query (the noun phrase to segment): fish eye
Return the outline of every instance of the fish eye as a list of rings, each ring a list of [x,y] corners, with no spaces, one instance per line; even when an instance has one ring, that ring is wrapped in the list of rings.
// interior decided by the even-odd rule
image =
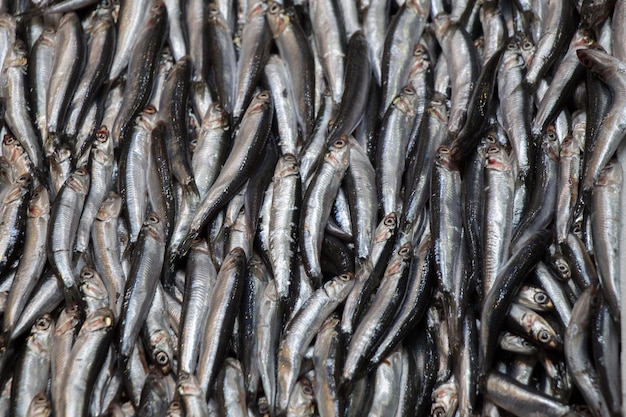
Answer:
[[[569,267],[564,261],[560,261],[557,267],[561,273],[565,274],[569,272]]]
[[[409,254],[410,252],[410,248],[407,244],[399,249],[398,254],[401,256],[405,256]]]
[[[444,417],[445,415],[445,411],[442,407],[438,407],[433,410],[432,415],[434,417]]]
[[[155,360],[160,366],[166,365],[169,363],[169,359],[168,355],[164,352],[162,351],[158,351],[155,355]]]
[[[333,144],[334,147],[337,148],[341,149],[342,148],[346,145],[346,141],[344,137],[341,138],[336,140]]]
[[[86,268],[82,271],[81,276],[84,279],[89,279],[93,277],[94,275],[93,271],[92,271],[89,269]]]
[[[75,171],[77,175],[82,176],[86,175],[87,173],[85,169],[81,167],[82,168],[79,168]]]
[[[396,216],[391,214],[385,217],[384,221],[384,225],[388,227],[395,227],[396,223]]]
[[[340,280],[345,281],[350,281],[352,278],[352,274],[350,273],[346,273],[339,276]]]
[[[269,99],[269,93],[265,91],[260,93],[259,93],[257,97],[260,99],[265,100]]]
[[[523,43],[522,47],[523,49],[528,50],[532,48],[533,46],[532,42],[531,42],[527,40]]]
[[[12,135],[6,134],[4,137],[4,144],[8,145],[12,145],[13,144],[16,142],[16,138]]]
[[[546,294],[542,292],[539,292],[534,295],[534,301],[540,304],[543,304],[547,302],[548,298]]]
[[[279,12],[281,8],[279,4],[277,3],[272,3],[272,4],[269,9],[269,13],[271,14],[275,14],[279,13]]]
[[[487,153],[489,154],[493,154],[497,153],[499,149],[497,148],[499,147],[494,146],[490,146],[488,149]]]
[[[544,330],[539,333],[538,337],[540,341],[545,343],[551,340],[551,336],[550,335],[547,331]]]
[[[308,384],[303,384],[302,390],[305,395],[310,396],[314,395],[312,387]]]
[[[172,410],[179,410],[181,408],[180,403],[179,401],[175,400],[171,402],[169,409]]]
[[[26,175],[23,175],[18,178],[17,182],[21,184],[28,184],[30,181],[30,176]]]
[[[44,318],[41,318],[37,320],[36,325],[37,329],[42,330],[46,330],[48,329],[50,325],[50,321],[48,319]]]
[[[108,137],[108,135],[106,131],[102,131],[102,130],[97,133],[96,138],[100,143],[104,143],[107,141]]]
[[[446,146],[441,146],[438,151],[440,153],[444,155],[449,155],[450,153],[450,149]]]
[[[47,398],[45,394],[44,393],[40,393],[36,395],[35,399],[34,399],[36,403],[41,404],[47,402]]]
[[[404,94],[409,95],[413,95],[415,94],[415,90],[410,86],[405,86],[402,91]]]
[[[159,219],[153,214],[152,214],[147,217],[146,222],[149,224],[155,224],[159,222]]]
[[[516,44],[512,43],[509,43],[507,47],[508,49],[512,51],[516,49]]]

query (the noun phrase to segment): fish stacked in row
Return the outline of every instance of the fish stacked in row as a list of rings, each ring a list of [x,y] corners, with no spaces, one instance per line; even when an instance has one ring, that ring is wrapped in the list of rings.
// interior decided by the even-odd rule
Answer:
[[[318,0],[292,2],[173,0],[71,0],[30,2],[2,0],[0,4],[0,96],[2,100],[2,143],[0,161],[0,286],[2,318],[0,345],[0,415],[97,416],[101,415],[440,416],[622,416],[623,389],[620,355],[622,319],[620,278],[626,267],[623,199],[626,66],[626,1],[619,0],[552,1]]]

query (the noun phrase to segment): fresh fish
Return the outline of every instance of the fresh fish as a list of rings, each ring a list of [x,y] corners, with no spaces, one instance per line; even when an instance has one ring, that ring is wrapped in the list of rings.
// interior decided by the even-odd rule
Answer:
[[[140,331],[148,313],[154,297],[163,262],[165,249],[164,228],[163,223],[155,213],[149,213],[146,217],[140,233],[133,253],[130,270],[124,291],[122,309],[119,321],[119,337],[117,341],[119,351],[120,365],[124,370],[127,366]]]
[[[266,144],[271,124],[273,108],[270,95],[266,90],[257,95],[244,114],[241,124],[232,144],[232,150],[225,162],[222,169],[197,209],[181,243],[175,249],[177,256],[181,256],[186,253],[191,243],[197,236],[208,221],[213,219],[217,213],[243,186],[253,170],[255,164]]]
[[[276,408],[278,413],[285,413],[289,405],[289,400],[293,392],[301,366],[302,359],[307,348],[326,319],[346,297],[353,285],[354,281],[354,275],[350,273],[338,276],[327,282],[324,286],[313,293],[291,320],[285,329],[278,348]]]

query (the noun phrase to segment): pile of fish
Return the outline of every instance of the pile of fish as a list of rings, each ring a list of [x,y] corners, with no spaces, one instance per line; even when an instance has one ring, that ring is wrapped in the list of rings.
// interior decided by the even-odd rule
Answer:
[[[626,160],[626,0],[394,0],[238,0],[0,0],[0,138],[0,416],[428,416],[623,416],[625,326],[620,281],[626,274],[626,192],[622,192]]]

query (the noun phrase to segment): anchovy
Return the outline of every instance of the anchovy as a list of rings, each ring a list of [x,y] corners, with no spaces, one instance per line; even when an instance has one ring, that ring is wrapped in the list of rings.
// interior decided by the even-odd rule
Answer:
[[[278,366],[276,402],[277,412],[282,413],[286,412],[295,386],[305,351],[324,321],[337,307],[345,298],[355,282],[353,274],[349,273],[337,277],[327,282],[324,286],[313,293],[291,320],[285,329],[278,348]]]
[[[86,61],[87,46],[82,26],[78,17],[75,13],[71,12],[63,16],[57,29],[56,42],[52,72],[47,100],[47,126],[49,139],[53,141],[54,147],[65,139],[59,137],[65,124],[67,112],[71,102],[73,93],[78,85],[81,73]]]
[[[199,233],[201,229],[208,221],[213,219],[219,210],[238,192],[252,172],[256,162],[266,144],[270,129],[273,109],[270,95],[266,90],[257,95],[244,114],[242,121],[237,134],[233,140],[232,150],[225,162],[222,169],[199,206],[188,228],[182,241],[175,250],[178,257],[186,253],[191,243]]]
[[[313,129],[314,122],[315,90],[315,74],[313,56],[305,34],[296,17],[290,10],[286,9],[278,3],[270,1],[268,7],[267,21],[281,56],[286,62],[291,76],[297,112],[299,117],[299,123],[303,132],[303,137],[307,137]]]
[[[320,283],[322,273],[320,261],[320,256],[323,239],[323,227],[328,220],[332,206],[332,201],[337,194],[342,180],[349,165],[350,143],[346,137],[335,141],[326,154],[323,161],[318,167],[312,182],[308,187],[303,200],[303,208],[301,212],[299,230],[300,248],[303,254],[303,260],[307,274],[314,282],[317,287]]]
[[[21,40],[16,39],[11,48],[7,53],[2,68],[3,77],[0,81],[0,96],[5,100],[3,118],[11,130],[19,139],[35,167],[40,170],[43,166],[42,147],[29,113],[26,70],[28,62],[26,47]]]
[[[233,331],[233,327],[241,301],[245,278],[244,274],[246,262],[245,254],[242,248],[235,248],[226,255],[216,278],[216,283],[212,291],[206,323],[204,337],[198,363],[198,378],[207,398],[210,397],[227,351],[228,343]]]
[[[369,309],[356,329],[349,343],[342,375],[342,383],[353,381],[355,377],[360,376],[379,345],[401,302],[408,283],[408,278],[413,252],[412,244],[408,243],[401,246],[390,260],[383,276],[381,284]]]
[[[382,100],[379,115],[382,116],[387,110],[391,103],[400,92],[407,78],[411,53],[422,35],[430,8],[430,2],[419,0],[410,0],[405,2],[389,25],[385,39],[381,62],[381,76]]]
[[[84,252],[88,246],[91,233],[91,227],[97,212],[107,196],[112,187],[114,155],[113,142],[105,125],[97,132],[95,141],[91,151],[91,163],[90,184],[89,191],[86,197],[77,233],[75,248],[76,252]]]
[[[127,366],[140,331],[149,311],[150,306],[154,297],[162,266],[165,249],[164,228],[163,223],[154,212],[147,215],[136,243],[136,249],[133,254],[132,261],[124,292],[122,309],[119,321],[119,333],[117,341],[119,350],[120,364],[123,369]]]
[[[283,303],[287,303],[293,292],[294,275],[298,273],[296,263],[298,240],[298,225],[302,203],[301,178],[295,156],[291,154],[284,154],[279,160],[276,166],[272,183],[273,190],[269,226],[269,256],[279,297]]]
[[[145,23],[153,6],[157,2],[154,0],[144,0],[136,2],[124,3],[120,4],[119,16],[117,21],[118,29],[117,44],[115,50],[115,55],[112,62],[109,77],[110,82],[116,80],[126,68],[132,54],[134,45],[137,41],[136,34]]]
[[[619,271],[619,258],[617,254],[620,252],[619,234],[620,226],[619,210],[621,206],[622,178],[622,169],[620,163],[616,160],[611,160],[601,172],[592,194],[592,212],[591,216],[593,237],[598,274],[602,285],[602,289],[614,317],[618,317],[621,310],[621,301]]]
[[[347,49],[346,65],[344,77],[344,89],[340,105],[335,114],[331,128],[325,143],[330,144],[345,135],[349,135],[363,117],[363,112],[366,107],[369,94],[371,71],[371,65],[368,56],[367,45],[367,41],[362,31],[357,31],[350,38]]]
[[[86,47],[85,68],[78,84],[75,89],[74,94],[67,111],[66,123],[62,132],[68,136],[75,136],[86,115],[90,105],[101,88],[108,74],[112,61],[116,43],[116,34],[110,7],[107,13],[102,16],[92,30]]]
[[[167,25],[167,12],[163,3],[159,0],[148,11],[146,26],[140,31],[132,49],[132,53],[129,58],[128,68],[126,74],[126,80],[122,102],[114,122],[111,126],[111,133],[116,143],[124,143],[132,122],[142,108],[146,106],[151,94],[155,72],[158,67],[158,58],[164,42]],[[115,57],[113,67],[115,69]]]
[[[598,374],[594,367],[587,344],[591,335],[591,324],[592,310],[598,302],[598,286],[590,286],[581,295],[574,306],[572,312],[572,317],[565,334],[564,348],[566,361],[573,379],[588,404],[593,415],[597,417],[612,415],[603,393],[600,389]]]
[[[89,400],[100,368],[100,364],[107,352],[113,337],[113,326],[114,322],[112,312],[107,308],[102,308],[91,313],[86,319],[79,331],[68,362],[65,377],[66,381],[63,388],[62,400],[63,406],[60,415],[87,416],[89,411]]]
[[[35,397],[38,392],[43,391],[47,388],[50,372],[51,352],[51,346],[53,341],[54,323],[50,315],[46,314],[39,319],[33,326],[30,336],[27,338],[26,343],[15,369],[11,393],[11,414],[15,416],[26,416],[31,400]]]
[[[268,6],[265,2],[254,2],[249,9],[241,36],[241,41],[242,45],[237,64],[237,85],[232,114],[234,120],[238,120],[246,109],[249,104],[262,73],[265,64],[268,59],[272,36],[268,26],[266,17]]]

